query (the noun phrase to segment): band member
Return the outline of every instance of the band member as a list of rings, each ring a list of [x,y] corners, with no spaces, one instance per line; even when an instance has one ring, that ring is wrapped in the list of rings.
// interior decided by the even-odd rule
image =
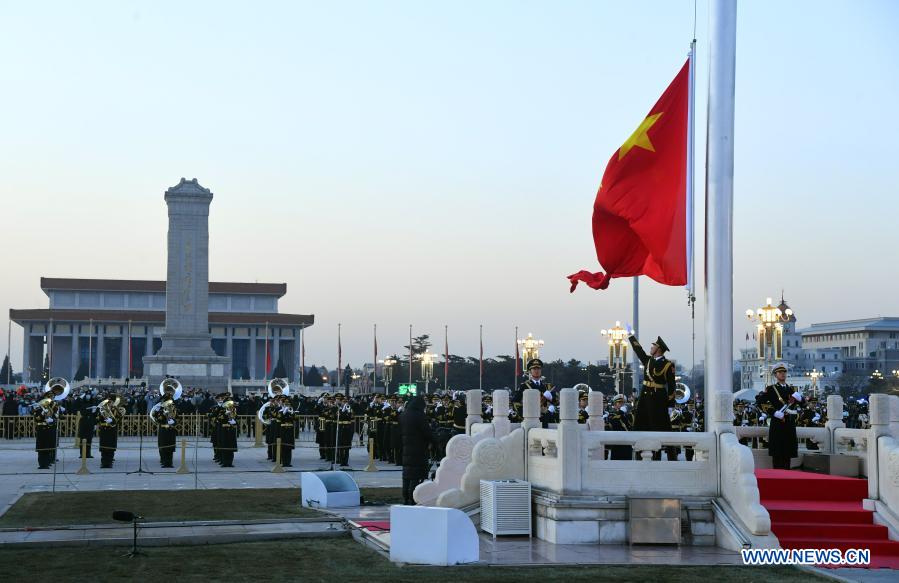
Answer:
[[[578,423],[586,424],[589,417],[589,414],[587,410],[588,406],[588,395],[587,391],[580,390],[578,394],[579,396],[578,402],[579,406],[578,415]]]
[[[117,432],[125,414],[125,409],[122,403],[122,397],[111,392],[98,406],[99,433],[99,447],[101,455],[101,468],[112,468],[117,447]]]
[[[282,467],[292,467],[292,453],[295,446],[295,442],[294,423],[295,413],[292,407],[288,396],[281,394],[275,398],[275,403],[272,407],[277,407],[275,414],[277,426],[281,432],[277,435],[281,438],[281,463]]]
[[[402,437],[399,426],[400,410],[400,402],[395,394],[388,399],[389,409],[385,410],[386,416],[386,422],[388,429],[389,462],[401,465],[402,461],[401,455]]]
[[[77,433],[81,446],[85,449],[85,458],[93,458],[91,451],[93,438],[97,421],[96,410],[97,412],[97,406],[83,408],[78,422]]]
[[[327,435],[329,406],[329,394],[326,392],[321,395],[317,403],[317,417],[316,440],[319,448],[320,460],[329,460]]]
[[[799,391],[786,383],[787,369],[784,364],[778,364],[772,371],[776,380],[774,384],[767,386],[757,399],[758,404],[771,419],[769,430],[768,449],[775,469],[790,470],[790,459],[798,456],[798,441],[796,431],[797,420],[802,409],[805,405],[805,400]]]
[[[217,463],[221,464],[220,450],[218,442],[220,425],[224,418],[223,404],[225,401],[225,396],[230,396],[230,393],[223,393],[215,396],[215,405],[211,408],[207,414],[209,435],[211,444],[213,451],[213,460]]]
[[[36,449],[39,469],[48,469],[56,460],[56,451],[58,440],[57,428],[59,416],[63,410],[58,402],[66,398],[70,390],[67,380],[58,377],[49,380],[43,391],[43,398],[34,405],[32,412],[35,422]]]
[[[218,433],[217,438],[218,456],[219,462],[222,467],[233,467],[233,461],[235,453],[237,450],[237,406],[230,393],[226,392],[218,396],[222,401],[217,419]]]
[[[337,450],[335,463],[341,466],[348,466],[349,454],[352,445],[352,441],[354,433],[353,423],[354,419],[354,414],[344,395],[338,392],[335,396],[335,428],[337,432],[335,438],[337,445]]]
[[[455,435],[464,434],[466,430],[466,418],[467,416],[466,405],[463,399],[464,394],[460,392],[454,395],[452,411],[452,428]]]
[[[626,405],[626,397],[622,394],[617,394],[612,399],[612,407],[606,419],[608,431],[630,431],[632,424],[632,417]],[[629,445],[608,445],[608,449],[611,460],[632,460],[633,456],[632,447]]]
[[[177,413],[174,401],[181,397],[182,389],[180,383],[174,378],[165,378],[160,386],[161,397],[159,402],[150,410],[149,418],[157,425],[158,445],[161,468],[173,468],[173,458],[176,445],[177,435],[176,425]]]

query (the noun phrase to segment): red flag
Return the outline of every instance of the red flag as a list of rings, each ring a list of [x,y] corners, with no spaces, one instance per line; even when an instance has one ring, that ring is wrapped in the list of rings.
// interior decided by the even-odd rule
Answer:
[[[686,238],[686,182],[689,85],[689,60],[634,132],[612,156],[607,165],[595,200],[592,221],[593,236],[598,261],[606,271],[594,273],[583,270],[569,276],[572,293],[581,280],[593,289],[606,289],[611,278],[645,275],[664,285],[685,285],[687,281]]]

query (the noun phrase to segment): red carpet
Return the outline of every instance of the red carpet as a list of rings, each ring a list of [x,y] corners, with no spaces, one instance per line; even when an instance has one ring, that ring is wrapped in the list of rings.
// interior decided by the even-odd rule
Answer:
[[[792,470],[756,470],[762,505],[766,507],[771,517],[772,531],[777,536],[782,548],[789,549],[810,548],[871,549],[871,568],[886,568],[899,569],[899,541],[889,541],[887,528],[873,523],[873,512],[863,509],[862,500],[867,497],[867,480],[810,473]]]
[[[358,521],[359,526],[367,530],[375,532],[390,532],[390,521]]]

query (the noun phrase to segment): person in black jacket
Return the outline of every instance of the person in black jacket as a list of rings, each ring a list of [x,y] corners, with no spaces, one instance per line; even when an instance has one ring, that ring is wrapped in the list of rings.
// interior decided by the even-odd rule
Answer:
[[[404,410],[400,417],[400,427],[402,438],[403,488],[404,505],[414,505],[413,496],[413,491],[427,476],[429,466],[428,461],[429,447],[433,440],[430,424],[425,413],[425,403],[421,397],[415,396],[405,405]]]

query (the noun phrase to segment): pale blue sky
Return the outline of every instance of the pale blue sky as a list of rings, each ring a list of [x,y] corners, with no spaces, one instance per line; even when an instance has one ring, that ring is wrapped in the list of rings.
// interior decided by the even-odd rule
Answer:
[[[381,352],[401,350],[410,324],[442,339],[443,324],[449,324],[451,353],[476,355],[478,324],[484,323],[486,354],[511,353],[514,324],[547,340],[543,356],[596,360],[604,354],[598,330],[631,317],[630,282],[617,279],[609,291],[568,293],[566,275],[584,267],[596,271],[589,213],[606,160],[641,120],[683,62],[693,30],[693,1],[661,2],[5,2],[0,9],[0,53],[2,60],[0,179],[5,240],[0,308],[43,307],[40,276],[164,278],[166,214],[161,194],[183,176],[196,177],[216,194],[211,211],[211,278],[218,280],[288,282],[281,310],[317,315],[307,337],[307,363],[336,364],[336,323],[343,322],[345,360],[357,365],[371,358],[371,323],[378,322]],[[747,328],[741,312],[784,289],[803,326],[811,322],[899,313],[894,256],[897,242],[899,55],[899,4],[890,1],[756,2],[741,2],[738,24],[736,131],[735,332],[740,347]],[[690,320],[682,289],[643,285],[642,332],[666,337],[675,359],[690,363]],[[698,3],[698,247],[702,248],[702,190],[707,52],[707,1]],[[21,366],[21,332],[14,326],[13,364]],[[702,305],[697,308],[697,360],[702,359]]]

